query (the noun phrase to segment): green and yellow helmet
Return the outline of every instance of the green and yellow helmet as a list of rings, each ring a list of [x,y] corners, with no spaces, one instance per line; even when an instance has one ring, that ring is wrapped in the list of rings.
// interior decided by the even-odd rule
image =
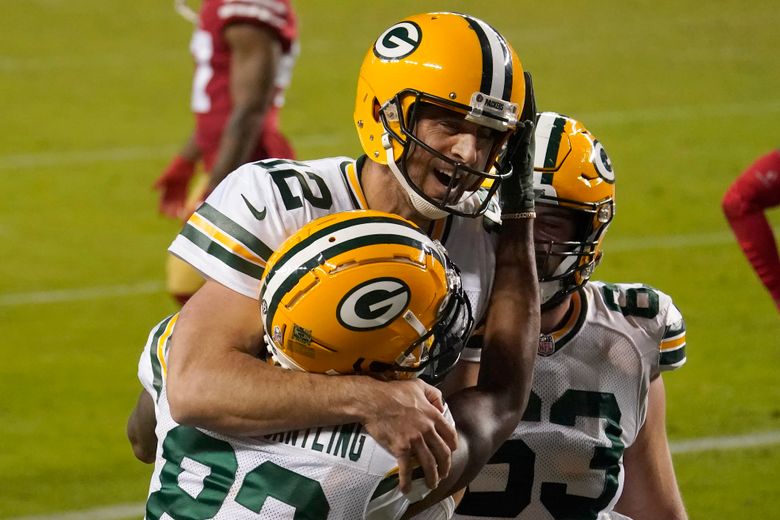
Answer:
[[[570,209],[578,227],[578,237],[571,242],[536,241],[537,266],[543,306],[550,306],[588,281],[602,254],[602,242],[615,210],[615,176],[610,159],[602,145],[579,121],[554,112],[541,112],[537,117],[535,137],[534,188],[538,207],[546,205]],[[550,269],[548,265],[553,266],[560,261],[556,268]]]
[[[441,245],[424,234],[412,223],[396,215],[370,210],[356,210],[322,217],[306,225],[282,244],[269,260],[263,275],[260,295],[261,311],[268,348],[275,361],[287,368],[317,373],[390,373],[394,377],[411,377],[434,361],[445,357],[454,363],[470,332],[473,322],[468,299],[463,292],[459,273]]]
[[[517,55],[500,33],[482,20],[463,14],[440,12],[411,16],[393,25],[383,32],[368,51],[360,68],[354,115],[354,120],[363,150],[371,160],[388,165],[409,195],[414,207],[422,214],[430,218],[440,218],[450,213],[472,216],[478,215],[486,209],[486,204],[461,205],[485,179],[499,180],[509,175],[508,171],[494,167],[498,156],[509,135],[514,131],[524,103],[525,87],[522,67]],[[493,148],[481,170],[472,168],[444,156],[431,148],[415,135],[415,109],[422,103],[432,104],[463,115],[466,119],[496,131]],[[478,178],[459,200],[447,202],[430,198],[406,175],[405,160],[413,143],[453,166],[455,172],[450,181],[451,190],[464,175],[469,174]],[[494,191],[501,182],[493,182]]]

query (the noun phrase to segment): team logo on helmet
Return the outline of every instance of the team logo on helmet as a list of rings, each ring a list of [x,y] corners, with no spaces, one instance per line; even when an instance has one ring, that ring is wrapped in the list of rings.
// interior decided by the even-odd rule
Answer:
[[[599,141],[595,141],[593,149],[593,163],[598,174],[608,183],[614,183],[615,177],[611,162],[607,153],[603,146]]]
[[[405,21],[392,26],[379,36],[374,46],[374,54],[381,59],[390,60],[397,60],[407,56],[416,50],[420,43],[422,38],[422,34],[420,28],[416,23],[409,21]]]
[[[410,288],[402,281],[395,278],[377,278],[364,283],[354,288],[345,295],[337,306],[337,318],[340,324],[349,330],[364,331],[373,330],[383,327],[399,316],[406,308],[410,299]]]

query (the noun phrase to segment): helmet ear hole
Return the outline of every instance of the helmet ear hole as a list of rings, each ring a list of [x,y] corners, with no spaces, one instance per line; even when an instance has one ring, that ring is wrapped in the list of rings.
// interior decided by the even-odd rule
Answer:
[[[373,99],[372,112],[375,123],[380,121],[380,117],[379,113],[380,113],[381,106],[377,98],[376,97]]]

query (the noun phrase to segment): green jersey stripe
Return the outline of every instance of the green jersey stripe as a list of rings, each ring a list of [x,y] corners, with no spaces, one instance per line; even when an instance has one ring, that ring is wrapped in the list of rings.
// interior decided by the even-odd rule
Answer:
[[[174,314],[166,318],[160,323],[155,331],[150,343],[150,358],[153,375],[153,386],[157,394],[155,401],[159,400],[162,388],[162,368],[157,357],[157,345],[161,336],[163,335]]]
[[[234,221],[220,212],[215,208],[206,203],[200,206],[196,212],[209,221],[218,228],[245,246],[265,261],[271,256],[273,250],[256,237]]]
[[[220,260],[231,268],[258,280],[262,277],[263,267],[257,265],[250,262],[228,250],[194,227],[186,223],[180,234],[195,245],[206,252],[210,255]]]
[[[347,168],[351,162],[349,161],[343,161],[339,166],[340,173],[342,174],[342,179],[347,189],[346,190],[355,209],[362,208],[357,198],[349,181]]]
[[[659,360],[659,364],[662,366],[670,366],[677,365],[684,361],[686,357],[686,352],[685,345],[678,348],[673,350],[665,351],[661,352]]]
[[[577,289],[579,295],[579,299],[581,303],[581,307],[579,315],[574,325],[566,334],[556,341],[554,346],[555,352],[562,348],[580,331],[586,320],[588,309],[588,298],[581,287]]]
[[[667,340],[682,336],[686,333],[686,328],[684,320],[680,320],[679,322],[673,324],[666,327],[664,331],[663,339]]]
[[[390,492],[398,486],[399,482],[399,475],[395,473],[383,479],[377,486],[370,500],[374,500],[383,495]]]
[[[382,480],[377,486],[370,500],[372,501],[385,494],[394,490],[399,485],[399,477],[398,473],[393,473]],[[413,468],[411,478],[413,480],[420,480],[425,478],[424,472],[420,466]]]

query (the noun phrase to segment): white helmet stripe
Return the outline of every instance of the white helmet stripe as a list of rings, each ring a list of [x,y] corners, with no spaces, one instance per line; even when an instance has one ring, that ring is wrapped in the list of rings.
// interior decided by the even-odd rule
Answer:
[[[566,119],[558,114],[549,112],[544,112],[539,115],[536,126],[535,135],[535,156],[534,167],[537,169],[546,169],[555,167],[562,134]]]
[[[502,37],[490,25],[479,19],[468,16],[464,16],[476,33],[480,41],[483,55],[483,76],[480,90],[484,93],[497,98],[507,100],[511,97],[512,77],[512,66],[511,57],[506,44]]]
[[[316,259],[320,260],[323,252],[334,247],[334,244],[343,244],[348,241],[356,239],[369,239],[376,236],[378,244],[381,236],[396,236],[399,242],[408,242],[420,244],[420,247],[431,240],[419,231],[400,223],[380,222],[363,222],[341,228],[324,234],[311,242],[288,258],[278,264],[274,271],[266,276],[263,299],[268,305],[268,313],[273,314],[275,307],[283,296],[282,292],[291,285],[295,285],[299,278],[311,269],[306,266]],[[429,250],[437,258],[436,251]]]

